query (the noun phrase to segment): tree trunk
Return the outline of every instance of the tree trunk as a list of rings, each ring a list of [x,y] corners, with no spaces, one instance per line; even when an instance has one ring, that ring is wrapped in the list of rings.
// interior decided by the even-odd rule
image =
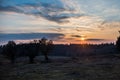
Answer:
[[[29,57],[29,63],[34,63],[34,57]]]
[[[47,54],[46,52],[44,56],[45,56],[45,61],[48,61],[49,60]]]
[[[11,64],[14,64],[15,62],[15,58],[13,56],[11,59]]]
[[[11,55],[10,58],[11,64],[14,64],[15,62],[15,55]]]

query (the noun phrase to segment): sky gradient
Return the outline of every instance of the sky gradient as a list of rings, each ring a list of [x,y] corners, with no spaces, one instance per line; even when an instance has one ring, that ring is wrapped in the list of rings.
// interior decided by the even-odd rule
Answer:
[[[44,36],[56,42],[54,43],[75,43],[80,44],[78,43],[83,43],[83,37],[85,40],[84,42],[89,42],[87,43],[93,42],[97,43],[106,42],[114,42],[119,34],[117,30],[120,30],[120,0],[0,0],[0,41],[3,42],[10,40],[16,40],[20,41],[21,40],[25,40],[38,39]]]

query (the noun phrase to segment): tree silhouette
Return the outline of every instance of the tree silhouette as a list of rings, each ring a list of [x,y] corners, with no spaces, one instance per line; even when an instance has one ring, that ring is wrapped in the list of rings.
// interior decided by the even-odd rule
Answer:
[[[116,45],[118,50],[120,51],[120,34],[119,37],[117,38]],[[120,33],[120,31],[118,32]]]
[[[15,59],[16,47],[15,48],[16,44],[14,41],[10,41],[4,46],[3,51],[4,55],[9,59],[10,59],[11,63],[14,63],[15,61]]]
[[[34,63],[34,58],[38,55],[39,49],[38,51],[38,47],[36,43],[29,43],[26,47],[29,59],[30,64],[31,63]]]
[[[48,54],[53,48],[53,41],[51,40],[49,40],[44,37],[39,41],[40,45],[40,48],[41,54],[42,52],[45,57],[45,60],[48,61],[49,60],[48,55]]]

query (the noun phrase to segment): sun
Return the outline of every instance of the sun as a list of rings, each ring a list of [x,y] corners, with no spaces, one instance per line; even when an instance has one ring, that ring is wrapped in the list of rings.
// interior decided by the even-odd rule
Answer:
[[[84,41],[85,41],[85,38],[83,37],[79,40]]]

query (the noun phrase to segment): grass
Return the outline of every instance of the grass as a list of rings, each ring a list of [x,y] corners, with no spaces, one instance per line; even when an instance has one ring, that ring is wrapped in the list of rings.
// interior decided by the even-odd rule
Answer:
[[[87,57],[75,59],[71,59],[65,62],[61,61],[53,61],[49,63],[40,63],[40,62],[33,64],[24,63],[24,62],[14,64],[14,65],[9,64],[5,64],[0,66],[1,76],[0,75],[1,80],[119,80],[120,78],[120,59],[117,57],[112,57],[112,58],[108,56],[101,56],[103,57],[97,56],[96,57],[90,56],[92,57]]]

